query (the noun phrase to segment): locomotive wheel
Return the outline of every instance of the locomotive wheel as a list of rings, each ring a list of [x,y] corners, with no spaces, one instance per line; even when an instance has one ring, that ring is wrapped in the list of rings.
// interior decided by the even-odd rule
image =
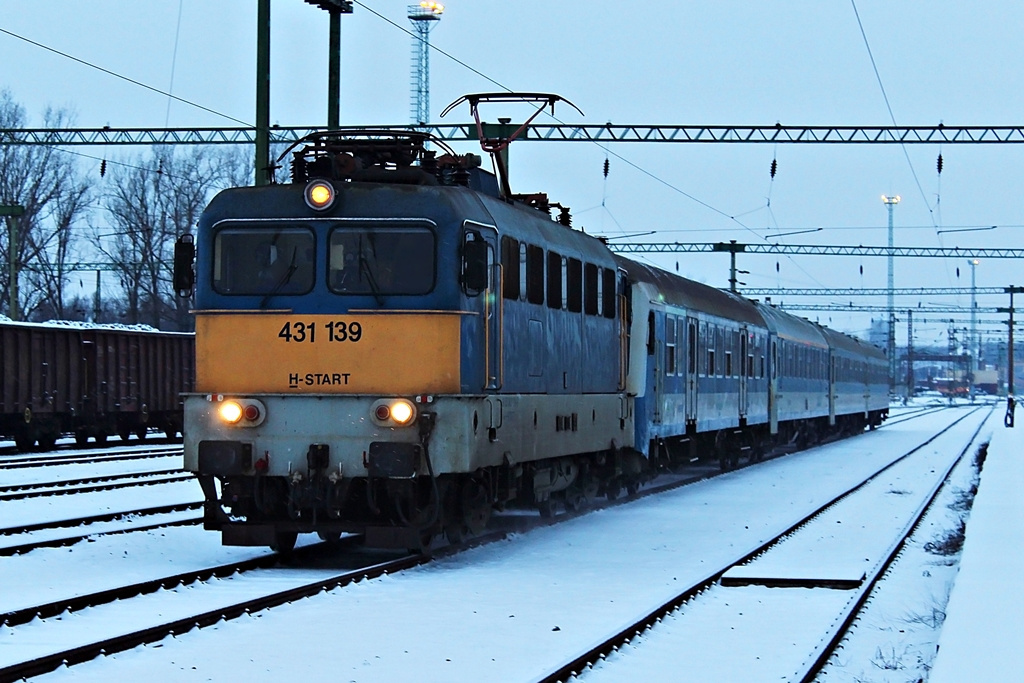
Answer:
[[[620,483],[617,479],[609,482],[605,485],[605,495],[608,501],[613,501],[618,498],[622,488]]]
[[[461,521],[451,521],[446,524],[444,528],[444,532],[449,542],[454,545],[460,543],[464,536],[464,527]]]
[[[464,484],[462,492],[462,500],[463,520],[470,533],[475,535],[479,534],[485,529],[491,515],[491,504],[485,488],[477,480],[471,479]]]
[[[541,517],[545,519],[549,519],[555,517],[555,505],[553,500],[550,498],[537,504],[537,507]]]

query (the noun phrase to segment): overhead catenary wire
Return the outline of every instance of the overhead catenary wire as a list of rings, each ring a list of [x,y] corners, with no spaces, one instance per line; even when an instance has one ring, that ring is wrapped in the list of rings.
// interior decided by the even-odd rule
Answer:
[[[0,32],[35,46],[111,76],[185,104],[251,128],[254,124],[239,119],[181,97],[176,96],[170,93],[118,73],[33,40],[1,27]]]

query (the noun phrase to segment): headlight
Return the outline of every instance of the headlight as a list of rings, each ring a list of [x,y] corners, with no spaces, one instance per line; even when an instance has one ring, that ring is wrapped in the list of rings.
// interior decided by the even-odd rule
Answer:
[[[371,415],[375,423],[379,426],[401,427],[411,425],[415,420],[417,412],[412,402],[403,398],[381,399],[375,402],[371,408]]]
[[[256,427],[264,422],[266,415],[266,410],[264,405],[261,401],[249,398],[225,399],[223,395],[209,395],[208,400],[219,403],[216,409],[217,417],[225,424],[242,427]]]
[[[331,206],[335,198],[335,190],[331,183],[321,180],[315,180],[308,183],[303,194],[307,205],[316,210],[325,210]]]
[[[236,424],[241,420],[243,413],[242,405],[235,401],[224,401],[218,409],[218,412],[222,420],[230,424]]]

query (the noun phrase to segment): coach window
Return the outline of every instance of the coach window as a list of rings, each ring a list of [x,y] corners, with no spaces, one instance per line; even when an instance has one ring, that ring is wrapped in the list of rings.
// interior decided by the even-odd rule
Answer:
[[[547,305],[551,308],[558,309],[562,308],[563,296],[562,269],[563,259],[559,253],[549,251],[547,255]]]
[[[518,240],[508,236],[502,236],[502,256],[503,298],[518,300],[520,296],[520,248]]]
[[[696,326],[694,322],[689,322],[687,328],[687,340],[688,372],[692,377],[696,372],[696,341]]]
[[[610,319],[615,318],[617,314],[616,305],[616,270],[611,268],[605,268],[602,275],[603,283],[602,289],[603,311],[604,317]]]
[[[666,316],[665,349],[665,375],[674,375],[676,367],[676,320],[675,316]]]
[[[707,356],[708,362],[706,375],[713,376],[716,374],[716,348],[715,350],[716,338],[715,329],[709,326],[708,333],[708,352]]]
[[[584,313],[591,315],[598,315],[598,268],[595,264],[586,263],[584,266]]]
[[[568,258],[566,262],[566,306],[569,311],[578,313],[582,311],[582,262],[578,259],[572,258]]]
[[[733,375],[732,351],[725,351],[725,376],[730,377]]]
[[[544,251],[540,246],[528,245],[527,250],[526,277],[526,297],[528,302],[535,304],[543,304],[544,300]]]
[[[654,311],[650,311],[648,316],[647,345],[647,354],[652,357],[655,354],[656,346],[656,320]]]

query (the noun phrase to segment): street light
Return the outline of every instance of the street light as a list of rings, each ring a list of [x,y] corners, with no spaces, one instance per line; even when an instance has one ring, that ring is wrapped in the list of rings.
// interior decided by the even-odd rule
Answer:
[[[887,345],[887,351],[889,358],[889,376],[890,390],[894,388],[896,368],[895,347],[895,323],[894,300],[894,258],[893,254],[894,240],[893,213],[894,208],[901,200],[900,195],[888,196],[882,193],[881,198],[888,210],[888,245],[889,249],[888,260],[888,299],[889,323]]]

